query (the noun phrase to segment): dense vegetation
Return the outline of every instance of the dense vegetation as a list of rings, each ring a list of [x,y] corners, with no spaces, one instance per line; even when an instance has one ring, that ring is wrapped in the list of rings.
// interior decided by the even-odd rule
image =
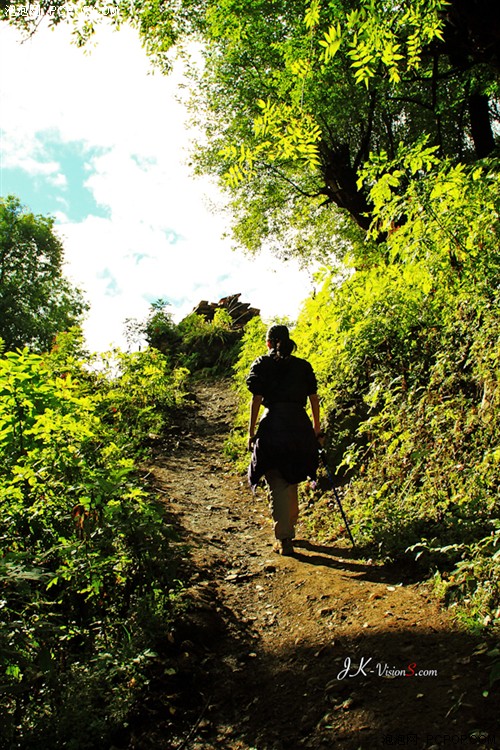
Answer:
[[[368,230],[373,217],[370,185],[358,182],[358,173],[374,155],[395,159],[401,146],[411,148],[425,134],[441,158],[468,164],[494,154],[498,136],[500,51],[498,8],[489,0],[408,0],[399,3],[392,0],[261,0],[243,3],[238,0],[180,0],[176,3],[141,0],[130,2],[40,0],[39,9],[47,11],[51,25],[69,17],[79,43],[85,43],[103,16],[117,24],[127,21],[137,27],[148,53],[157,64],[168,70],[178,49],[188,58],[193,43],[204,64],[187,66],[193,78],[193,120],[205,130],[192,158],[201,170],[217,176],[228,190],[235,243],[252,251],[270,245],[280,255],[296,254],[303,258],[338,256],[347,240]],[[16,12],[16,2],[2,4],[4,18],[31,32],[40,20]]]
[[[145,340],[147,345],[165,354],[175,366],[187,368],[191,372],[208,374],[227,373],[235,362],[240,351],[243,328],[223,306],[216,310],[211,320],[193,311],[176,325],[173,320],[166,301],[159,299],[151,305],[149,313],[144,321],[129,318],[126,322],[126,336],[133,345]]]
[[[181,582],[176,580],[172,535],[161,503],[147,488],[134,459],[150,432],[161,433],[184,400],[185,370],[174,370],[165,356],[154,350],[132,354],[116,353],[92,359],[82,351],[81,334],[76,330],[60,335],[50,353],[40,356],[25,349],[5,353],[0,360],[0,533],[3,554],[0,563],[2,694],[0,709],[3,747],[37,748],[58,747],[94,748],[109,745],[114,732],[126,723],[128,715],[147,686],[156,646],[167,636],[175,611],[175,598]]]
[[[379,209],[377,220],[388,227],[402,211],[407,222],[367,255],[365,246],[355,246],[343,266],[318,273],[318,291],[305,302],[293,333],[301,354],[310,360],[319,376],[329,458],[344,489],[345,504],[353,523],[358,544],[385,557],[418,559],[424,570],[435,572],[439,588],[449,602],[462,601],[472,621],[488,625],[500,617],[500,526],[499,519],[500,457],[498,442],[500,350],[498,291],[500,278],[498,177],[494,161],[467,169],[443,164],[429,154],[428,173],[417,186],[411,180],[411,157],[407,154],[400,163],[390,165],[390,187],[384,177],[373,185],[372,196]],[[245,402],[243,380],[253,357],[262,352],[265,327],[257,322],[249,325],[236,377]],[[330,514],[324,512],[315,519],[317,530],[330,535],[340,532]],[[409,186],[403,194],[395,192],[404,179]],[[246,422],[245,407],[240,420]]]

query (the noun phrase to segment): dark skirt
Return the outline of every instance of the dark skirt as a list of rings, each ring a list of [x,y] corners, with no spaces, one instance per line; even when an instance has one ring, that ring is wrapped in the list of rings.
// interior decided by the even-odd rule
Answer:
[[[308,478],[315,479],[318,466],[318,443],[310,420],[305,409],[301,405],[293,403],[275,403],[267,410],[259,423],[248,473],[249,483],[254,489],[264,474],[271,469],[277,469],[289,484],[296,484]]]

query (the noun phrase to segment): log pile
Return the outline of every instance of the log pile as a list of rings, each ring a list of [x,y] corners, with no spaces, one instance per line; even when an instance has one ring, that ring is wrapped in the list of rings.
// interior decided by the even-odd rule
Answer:
[[[233,321],[233,327],[235,330],[242,329],[248,321],[260,314],[260,310],[255,308],[251,307],[249,303],[244,303],[240,301],[241,294],[235,294],[223,298],[217,303],[213,303],[203,300],[194,308],[193,312],[204,317],[207,321],[212,321],[217,310],[222,309],[226,310],[230,315]]]

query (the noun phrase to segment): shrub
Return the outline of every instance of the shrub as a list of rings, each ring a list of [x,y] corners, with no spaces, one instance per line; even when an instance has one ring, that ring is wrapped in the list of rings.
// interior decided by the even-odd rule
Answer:
[[[3,547],[0,562],[0,654],[3,686],[0,711],[5,747],[30,749],[68,747],[80,750],[111,744],[110,736],[123,723],[148,679],[148,664],[153,660],[155,643],[167,634],[179,585],[171,543],[173,535],[161,504],[144,490],[128,446],[138,444],[142,430],[158,426],[154,409],[163,410],[162,419],[181,402],[183,373],[169,372],[158,352],[117,356],[121,369],[114,379],[102,369],[95,378],[95,394],[89,385],[93,377],[91,364],[69,358],[65,369],[61,346],[44,359],[25,350],[4,355],[0,360],[0,535]]]

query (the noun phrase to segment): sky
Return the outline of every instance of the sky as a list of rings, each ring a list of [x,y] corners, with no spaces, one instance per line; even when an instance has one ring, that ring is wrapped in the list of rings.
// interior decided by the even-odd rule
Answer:
[[[160,298],[168,301],[174,321],[178,322],[202,300],[215,302],[227,295],[241,293],[241,300],[259,308],[266,322],[279,315],[295,318],[302,302],[312,290],[312,277],[292,260],[284,264],[265,252],[253,259],[233,250],[227,237],[229,218],[222,209],[225,199],[212,180],[193,176],[189,164],[190,134],[183,104],[178,100],[180,71],[166,77],[153,70],[134,30],[125,26],[117,32],[101,24],[89,50],[83,51],[71,43],[70,29],[61,26],[52,31],[42,25],[30,40],[3,22],[0,26],[0,195],[16,194],[32,213],[52,216],[65,250],[65,275],[83,290],[91,308],[83,328],[91,351],[102,351],[116,345],[125,348],[124,321],[128,318],[146,319],[150,303]]]

